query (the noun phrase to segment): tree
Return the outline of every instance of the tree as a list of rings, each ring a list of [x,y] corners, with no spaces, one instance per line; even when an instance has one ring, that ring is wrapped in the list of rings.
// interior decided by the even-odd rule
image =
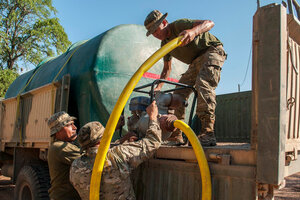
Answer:
[[[60,23],[58,17],[51,17],[56,15],[56,10],[52,5],[52,0],[0,0],[0,63],[1,69],[19,69],[20,62],[26,66],[31,64],[36,65],[41,62],[43,58],[56,55],[64,52],[71,43],[68,39],[68,37]]]
[[[10,84],[19,76],[18,73],[13,70],[6,69],[4,70],[0,70],[0,97],[4,97],[5,94]]]

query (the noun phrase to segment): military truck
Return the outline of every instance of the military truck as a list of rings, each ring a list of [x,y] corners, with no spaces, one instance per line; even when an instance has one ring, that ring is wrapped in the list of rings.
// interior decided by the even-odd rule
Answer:
[[[216,125],[215,129],[218,145],[204,148],[209,165],[212,178],[212,199],[272,199],[274,189],[284,187],[284,177],[300,171],[300,162],[298,158],[300,143],[300,109],[300,93],[298,71],[300,64],[300,24],[293,14],[287,14],[286,6],[273,4],[258,8],[253,18],[252,91],[227,94],[217,96]],[[146,31],[139,25],[122,25],[108,31],[91,40],[74,45],[64,54],[54,59],[47,60],[33,70],[21,76],[10,86],[5,99],[1,100],[0,119],[0,149],[1,173],[12,178],[15,185],[15,199],[48,199],[47,192],[49,185],[49,178],[47,166],[47,149],[50,143],[49,132],[46,122],[52,113],[63,110],[78,118],[78,128],[89,121],[97,120],[105,125],[114,104],[126,82],[137,68],[134,64],[140,64],[159,47],[158,42],[144,36]],[[146,162],[133,173],[133,182],[137,199],[201,199],[201,177],[193,149],[189,146],[162,146],[153,159]],[[157,78],[160,70],[158,65],[151,71],[146,73],[139,86],[150,83]],[[180,69],[172,74],[172,81],[176,81],[183,67],[178,61],[173,69]],[[200,123],[194,118],[192,128],[197,132]],[[114,43],[116,38],[120,39],[118,45]],[[130,39],[134,36],[135,42]]]

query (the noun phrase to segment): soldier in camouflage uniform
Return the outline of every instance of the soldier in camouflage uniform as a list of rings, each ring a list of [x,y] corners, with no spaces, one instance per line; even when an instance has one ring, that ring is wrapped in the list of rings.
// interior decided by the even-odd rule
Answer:
[[[71,117],[64,111],[53,114],[48,121],[48,125],[50,129],[50,136],[52,137],[53,143],[50,145],[48,153],[48,161],[49,169],[51,180],[51,188],[49,189],[49,193],[51,200],[80,200],[80,196],[69,181],[69,172],[71,164],[76,158],[80,157],[80,150],[77,146],[71,143],[76,139],[77,135],[76,132],[77,128],[74,124],[75,117]]]
[[[130,178],[130,172],[144,161],[150,158],[161,145],[162,129],[166,129],[170,131],[174,130],[173,121],[177,119],[175,116],[164,116],[157,120],[158,112],[155,100],[147,109],[147,113],[149,114],[150,120],[147,132],[145,138],[135,142],[127,142],[109,149],[107,154],[101,181],[100,194],[100,199],[115,200],[113,199],[128,200],[135,199],[135,196]],[[98,122],[90,122],[81,128],[78,135],[78,140],[81,146],[81,150],[85,152],[83,156],[75,160],[72,164],[70,171],[70,180],[80,195],[83,200],[88,200],[89,198],[90,181],[95,157],[97,153],[98,147],[104,131],[104,127]]]
[[[221,68],[226,58],[226,55],[221,42],[213,35],[208,32],[215,24],[209,20],[199,20],[179,19],[169,24],[166,19],[167,13],[163,15],[160,11],[154,10],[145,18],[144,25],[148,31],[146,35],[148,36],[152,34],[155,37],[163,41],[161,43],[162,46],[178,36],[183,36],[181,46],[172,51],[164,57],[164,67],[160,77],[163,79],[167,79],[171,71],[171,59],[174,57],[183,62],[190,65],[188,69],[183,75],[178,82],[197,87],[196,88],[198,93],[197,106],[196,112],[201,122],[202,129],[198,137],[203,146],[212,146],[216,145],[216,139],[214,133],[215,112],[216,104],[216,98],[215,91],[220,79]],[[175,115],[181,120],[184,120],[185,116],[185,107],[180,107],[175,111]],[[173,93],[181,95],[185,99],[187,100],[192,91],[188,89],[189,90],[178,90]],[[178,132],[171,137],[179,142],[182,142],[182,136],[181,132]],[[161,89],[164,83],[159,83],[155,89],[157,92]]]

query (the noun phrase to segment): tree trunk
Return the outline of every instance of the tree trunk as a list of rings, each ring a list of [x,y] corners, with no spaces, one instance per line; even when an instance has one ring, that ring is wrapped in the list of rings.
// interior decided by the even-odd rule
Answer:
[[[10,60],[8,60],[7,63],[7,68],[11,70],[13,69],[14,61]]]

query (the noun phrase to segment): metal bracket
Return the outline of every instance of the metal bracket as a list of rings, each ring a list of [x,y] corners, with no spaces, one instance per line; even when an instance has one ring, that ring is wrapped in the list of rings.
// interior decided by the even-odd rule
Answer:
[[[298,151],[297,147],[294,147],[293,151],[291,152],[286,152],[285,162],[285,166],[289,166],[291,161],[297,160],[298,156]]]
[[[290,110],[294,105],[296,101],[294,97],[292,97],[288,99],[287,102],[287,109]]]
[[[226,165],[230,165],[231,155],[227,154],[220,154],[212,153],[210,154],[209,155],[209,159],[213,161],[219,163],[217,164]]]

